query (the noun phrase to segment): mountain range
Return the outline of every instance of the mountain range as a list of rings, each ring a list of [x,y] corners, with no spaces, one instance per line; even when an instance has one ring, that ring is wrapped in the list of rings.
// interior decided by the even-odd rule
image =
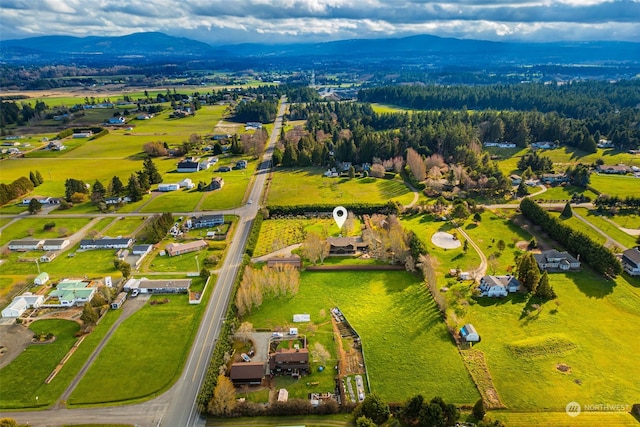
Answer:
[[[546,63],[575,64],[631,63],[636,64],[640,62],[640,43],[599,41],[587,42],[557,42],[553,43],[497,42],[439,37],[430,35],[421,35],[399,38],[359,39],[314,43],[295,43],[272,45],[264,44],[212,45],[191,39],[172,36],[156,32],[146,32],[114,37],[99,37],[47,36],[1,41],[0,46],[0,62],[7,64],[73,63],[79,65],[87,65],[134,62],[161,63],[173,63],[192,60],[203,60],[236,61],[242,59],[256,59],[269,60],[297,58],[382,61],[400,58],[409,61],[459,62],[462,58],[470,58],[472,62],[492,61],[542,64]]]

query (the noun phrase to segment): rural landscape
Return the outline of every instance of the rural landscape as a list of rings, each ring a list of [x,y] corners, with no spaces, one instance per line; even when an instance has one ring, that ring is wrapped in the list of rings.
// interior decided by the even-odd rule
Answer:
[[[352,58],[341,41],[276,48],[270,45],[213,46],[159,33],[141,33],[92,41],[74,37],[5,40],[1,42],[0,187],[0,426],[173,426],[632,426],[640,423],[640,377],[636,337],[640,315],[640,44],[623,41],[603,60],[586,53],[585,46],[564,47],[567,58],[551,65],[559,45],[530,47],[529,57],[506,42],[490,61],[475,54],[490,42],[433,38],[427,48],[411,38],[401,40],[408,56],[394,68],[382,59],[398,59],[389,39],[351,41]],[[456,59],[440,52],[442,46],[467,59],[469,70],[456,67]],[[98,58],[96,45],[112,56]],[[141,53],[140,42],[156,46]]]

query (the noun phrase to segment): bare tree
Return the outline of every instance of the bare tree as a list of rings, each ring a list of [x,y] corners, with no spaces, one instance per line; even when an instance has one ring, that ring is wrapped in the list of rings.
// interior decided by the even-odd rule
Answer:
[[[385,174],[385,168],[383,165],[379,164],[373,164],[371,167],[370,171],[370,175],[373,177],[378,178],[384,178]]]
[[[322,344],[316,341],[312,348],[311,353],[313,359],[318,361],[321,365],[325,365],[327,361],[331,358],[330,354]]]
[[[306,237],[303,243],[303,255],[311,262],[315,265],[320,257],[321,259],[322,248],[327,242],[317,234],[313,232],[307,232]]]
[[[253,332],[253,324],[250,322],[243,322],[238,328],[236,332],[236,335],[242,339],[245,342],[249,341],[250,337]]]
[[[219,375],[217,381],[213,396],[207,407],[209,413],[218,416],[229,416],[232,412],[236,405],[236,390],[230,379],[224,375]]]
[[[425,163],[422,157],[414,149],[410,148],[407,151],[407,163],[414,178],[419,182],[423,181],[426,177],[426,168]]]

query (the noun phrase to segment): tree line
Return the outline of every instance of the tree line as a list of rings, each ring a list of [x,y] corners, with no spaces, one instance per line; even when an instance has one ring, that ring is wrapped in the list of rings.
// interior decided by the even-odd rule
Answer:
[[[561,222],[561,220],[552,216],[532,200],[528,198],[524,198],[520,204],[520,209],[524,216],[536,224],[541,226],[550,237],[558,242],[572,252],[578,254],[595,270],[601,274],[614,277],[622,273],[622,265],[616,256],[607,248],[601,244],[595,241],[585,234],[575,230]]]

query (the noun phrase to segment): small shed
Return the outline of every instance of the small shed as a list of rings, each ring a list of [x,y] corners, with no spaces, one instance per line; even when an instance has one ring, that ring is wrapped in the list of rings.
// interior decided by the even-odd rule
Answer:
[[[278,393],[278,402],[287,402],[288,400],[288,390],[286,389],[280,389]]]
[[[42,285],[46,284],[49,280],[50,278],[47,272],[41,272],[34,280],[34,284],[37,285]]]
[[[466,324],[460,329],[460,334],[463,339],[468,342],[476,342],[480,341],[480,337],[475,328],[472,324]]]
[[[125,292],[120,292],[111,304],[111,308],[115,310],[121,308],[127,297],[127,293]]]

